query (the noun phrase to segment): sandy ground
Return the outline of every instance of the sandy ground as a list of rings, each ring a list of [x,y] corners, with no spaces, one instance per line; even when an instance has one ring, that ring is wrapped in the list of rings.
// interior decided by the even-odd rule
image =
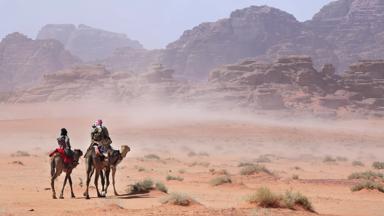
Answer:
[[[245,197],[264,185],[277,193],[284,193],[289,190],[301,192],[309,198],[318,214],[323,215],[368,216],[382,216],[384,211],[384,194],[376,191],[351,192],[350,187],[357,182],[346,179],[352,172],[372,170],[371,165],[373,161],[384,161],[383,120],[332,120],[324,121],[309,119],[271,119],[258,116],[200,112],[196,110],[171,108],[143,109],[121,107],[103,107],[99,110],[94,108],[76,105],[48,104],[35,104],[33,105],[0,105],[0,168],[0,215],[192,215],[312,215],[312,213],[282,209],[264,209],[245,203]],[[96,198],[95,188],[90,188],[91,200],[85,200],[82,195],[84,191],[85,170],[83,158],[73,174],[76,199],[70,199],[69,187],[65,189],[64,200],[55,200],[51,199],[49,160],[47,153],[56,147],[55,139],[61,127],[66,127],[69,131],[73,147],[85,150],[89,142],[89,129],[95,118],[102,118],[109,129],[116,148],[122,145],[129,145],[132,150],[119,166],[117,173],[117,189],[121,196],[114,196],[110,188],[107,198]],[[146,178],[163,182],[168,188],[169,192],[179,192],[188,194],[201,204],[185,207],[180,207],[161,204],[160,199],[167,195],[159,192],[137,195],[124,195],[129,185]],[[239,162],[254,162],[263,154],[271,160],[263,165],[273,172],[273,176],[265,174],[246,176],[240,175]],[[210,180],[218,175],[210,171],[224,169],[229,172],[233,183],[214,187],[209,184]],[[347,158],[333,163],[324,163],[323,158],[328,155],[334,157]],[[10,155],[18,150],[26,151],[31,155],[26,157],[15,157]],[[183,181],[166,181],[166,175],[182,176]],[[157,154],[161,160],[145,159],[147,154]],[[58,192],[62,186],[63,175],[55,182]],[[354,160],[362,161],[365,165],[361,167],[351,165]],[[294,180],[292,175],[297,175],[300,179]]]

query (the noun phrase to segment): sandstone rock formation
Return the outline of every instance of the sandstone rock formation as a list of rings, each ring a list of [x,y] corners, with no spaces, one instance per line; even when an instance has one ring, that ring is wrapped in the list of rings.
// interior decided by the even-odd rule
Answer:
[[[141,49],[143,48],[141,44],[137,41],[131,40],[124,34],[115,33],[106,31],[99,29],[94,28],[84,25],[79,25],[77,28],[75,25],[67,24],[50,24],[43,27],[38,34],[36,39],[55,39],[59,41],[64,44],[65,48],[75,55],[79,57],[85,61],[92,61],[109,57],[117,48],[130,47],[130,48]]]
[[[159,63],[176,70],[176,75],[187,79],[202,80],[206,79],[210,70],[224,64],[233,64],[245,58],[274,59],[289,55],[307,55],[313,58],[316,67],[320,67],[325,64],[333,64],[339,74],[351,64],[361,59],[373,59],[384,58],[384,4],[382,0],[340,0],[332,2],[324,8],[309,21],[299,22],[291,15],[283,11],[265,6],[258,7],[254,6],[233,12],[230,17],[216,22],[204,23],[190,30],[185,31],[179,39],[168,45],[166,49],[154,51],[143,51],[137,56],[130,58],[136,53],[129,51],[124,55],[117,55],[107,60],[114,63],[123,62],[124,69],[141,70],[149,65],[142,66],[140,62]]]
[[[142,101],[147,100],[153,102],[155,100],[165,102],[174,97],[188,87],[187,84],[173,79],[172,75],[174,71],[159,65],[151,67],[148,72],[140,75],[124,72],[111,72],[101,65],[79,65],[72,68],[59,71],[45,76],[42,82],[36,86],[16,93],[8,98],[8,102],[16,103],[37,102],[62,101],[119,102],[131,102],[137,99]]]
[[[13,33],[6,36],[0,43],[0,91],[11,90],[15,88],[33,84],[40,79],[43,74],[47,74],[70,66],[79,62],[79,60],[66,51],[61,43],[55,40],[33,40],[26,37],[26,36],[19,33]]]

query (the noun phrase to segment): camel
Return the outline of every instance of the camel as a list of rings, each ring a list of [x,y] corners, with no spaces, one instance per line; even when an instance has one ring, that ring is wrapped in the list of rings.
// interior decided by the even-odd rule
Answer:
[[[75,149],[74,152],[74,157],[73,155],[74,160],[73,163],[66,166],[64,165],[64,161],[58,152],[51,157],[50,161],[51,171],[51,181],[52,197],[53,199],[57,199],[54,184],[55,179],[64,171],[66,174],[62,188],[59,199],[63,199],[64,198],[63,194],[66,184],[67,180],[69,181],[71,192],[71,198],[75,198],[73,191],[72,183],[71,174],[73,170],[78,164],[79,159],[83,154],[81,150]]]
[[[103,160],[101,157],[97,155],[94,148],[90,149],[88,154],[86,154],[85,161],[87,177],[86,184],[86,190],[84,193],[85,198],[90,200],[89,193],[89,185],[92,176],[95,171],[95,177],[94,182],[96,189],[98,197],[105,197],[109,183],[109,174],[112,169],[112,181],[115,195],[118,195],[115,188],[115,179],[116,167],[126,156],[130,149],[127,145],[122,145],[120,151],[116,150],[112,152],[109,156],[108,161]],[[100,193],[98,185],[98,181],[99,177],[101,178],[102,188],[102,193]],[[106,183],[105,187],[105,179],[103,173],[103,169],[105,171]]]

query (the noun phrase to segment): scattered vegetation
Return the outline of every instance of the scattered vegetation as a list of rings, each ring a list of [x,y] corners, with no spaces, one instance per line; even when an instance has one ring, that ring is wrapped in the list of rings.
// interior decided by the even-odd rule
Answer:
[[[294,193],[294,192],[289,191],[287,192],[286,192],[283,198],[283,201],[286,207],[294,210],[296,206],[299,206],[308,211],[313,212],[314,212],[314,209],[311,203],[307,197],[298,192]]]
[[[248,202],[253,204],[257,204],[262,207],[269,208],[276,208],[280,207],[280,203],[281,197],[271,192],[268,188],[264,187],[257,189],[256,193],[249,195],[247,199]]]
[[[12,164],[24,166],[24,163],[20,161],[14,161],[10,163]]]
[[[149,178],[148,178],[136,183],[127,190],[130,193],[144,193],[148,192],[153,189],[153,181]]]
[[[230,177],[228,176],[219,176],[221,177],[217,177],[213,178],[210,182],[210,185],[214,186],[218,186],[224,184],[228,184],[232,183],[232,181]]]
[[[367,172],[356,172],[351,174],[351,175],[347,178],[351,180],[354,179],[367,180],[384,179],[384,175],[381,173],[369,171],[365,171]]]
[[[149,154],[144,156],[145,159],[154,160],[160,160],[160,157],[158,155],[154,154]]]
[[[334,163],[338,160],[337,159],[330,156],[326,156],[323,160],[324,163]]]
[[[384,193],[384,185],[381,184],[370,180],[365,181],[361,182],[356,185],[354,185],[351,189],[351,191],[355,192],[358,191],[365,189],[370,190],[377,190],[383,193]]]
[[[298,180],[299,178],[300,177],[296,174],[292,175],[292,177],[293,180]]]
[[[209,172],[213,175],[230,175],[228,171],[225,169],[216,170],[212,168],[208,170],[210,171]]]
[[[381,162],[377,161],[373,163],[372,166],[373,168],[378,169],[384,169],[384,162]]]
[[[168,190],[166,186],[161,182],[157,182],[155,185],[155,187],[156,189],[165,193],[168,193]]]
[[[20,151],[20,150],[10,155],[13,157],[27,157],[31,156],[28,152],[24,151]]]
[[[175,180],[178,181],[182,181],[185,179],[183,177],[177,176],[167,175],[166,178],[167,181]]]
[[[210,163],[208,162],[195,162],[197,161],[193,162],[194,163],[190,164],[191,167],[196,166],[209,167]]]
[[[160,202],[163,204],[168,204],[184,206],[188,206],[194,201],[189,195],[180,193],[172,193],[167,196],[161,199]]]
[[[241,175],[251,175],[264,172],[265,173],[272,175],[272,172],[270,171],[264,166],[258,164],[254,164],[252,165],[246,166],[241,169],[240,172]]]
[[[336,159],[337,161],[344,162],[348,161],[348,158],[340,156],[337,156]]]
[[[355,161],[352,162],[352,165],[355,166],[364,166],[364,164],[360,161],[355,160]]]
[[[298,166],[294,166],[296,167],[293,167],[293,169],[298,170],[302,170],[302,168]]]
[[[269,156],[263,155],[259,156],[255,161],[255,162],[260,163],[269,163],[272,161],[267,157]]]
[[[240,162],[238,165],[238,167],[252,166],[255,165],[253,163],[245,162]]]
[[[257,190],[256,193],[250,195],[247,199],[248,202],[259,205],[260,207],[269,208],[287,208],[295,210],[298,206],[308,211],[313,212],[314,212],[314,209],[309,199],[300,193],[296,192],[297,193],[291,192],[287,192],[283,195],[276,194],[272,192],[267,188],[266,187],[262,187]]]

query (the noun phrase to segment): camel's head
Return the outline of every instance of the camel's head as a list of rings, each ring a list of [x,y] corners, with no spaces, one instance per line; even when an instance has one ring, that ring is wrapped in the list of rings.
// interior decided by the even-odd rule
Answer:
[[[122,145],[120,151],[121,157],[124,158],[125,158],[127,154],[130,150],[129,146],[125,145]]]
[[[77,149],[74,150],[74,155],[75,159],[79,160],[78,159],[83,155],[83,152],[81,150]]]

